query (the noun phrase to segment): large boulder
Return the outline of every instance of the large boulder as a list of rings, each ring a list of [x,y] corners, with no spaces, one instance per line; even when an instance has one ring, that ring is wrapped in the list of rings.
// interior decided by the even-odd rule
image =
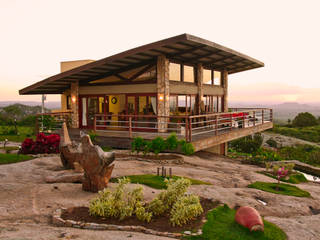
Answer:
[[[264,226],[263,221],[258,211],[255,209],[251,207],[247,206],[243,206],[238,209],[235,216],[235,221],[241,225],[247,228],[251,231],[264,231]]]

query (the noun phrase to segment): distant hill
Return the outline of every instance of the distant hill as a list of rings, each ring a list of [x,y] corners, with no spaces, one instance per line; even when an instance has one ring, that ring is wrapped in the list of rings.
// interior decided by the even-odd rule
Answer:
[[[272,104],[255,104],[254,102],[250,103],[236,103],[234,102],[229,104],[231,108],[232,107],[255,107],[259,108],[260,107],[273,108],[274,118],[277,122],[281,122],[283,123],[287,122],[288,119],[293,119],[298,113],[303,112],[308,112],[318,117],[320,116],[320,103],[306,104],[302,104],[295,102],[285,102],[285,103],[270,105]]]
[[[33,101],[0,101],[0,108],[2,108],[11,105],[16,104],[20,104],[28,106],[41,106],[42,103],[41,102]],[[61,105],[59,101],[54,101],[50,102],[45,102],[45,108],[50,109],[58,109],[62,106]]]
[[[40,113],[42,109],[41,106],[29,106],[22,104],[15,104],[0,108],[0,115],[2,118],[11,119],[15,119],[20,120],[28,116],[33,115]],[[52,110],[45,108],[45,112],[49,112]]]

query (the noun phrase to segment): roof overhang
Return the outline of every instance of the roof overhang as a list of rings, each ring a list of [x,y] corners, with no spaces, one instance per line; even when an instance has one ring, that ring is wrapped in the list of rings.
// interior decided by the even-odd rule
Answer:
[[[196,65],[200,63],[206,68],[218,70],[226,70],[230,74],[244,71],[256,68],[263,67],[264,63],[253,58],[210,41],[188,34],[184,34],[138,47],[118,54],[95,61],[50,77],[20,90],[19,94],[23,95],[32,94],[60,94],[69,89],[72,82],[79,81],[79,85],[91,85],[90,82],[135,68],[154,63],[159,55],[164,55],[172,61],[183,63],[183,64]]]

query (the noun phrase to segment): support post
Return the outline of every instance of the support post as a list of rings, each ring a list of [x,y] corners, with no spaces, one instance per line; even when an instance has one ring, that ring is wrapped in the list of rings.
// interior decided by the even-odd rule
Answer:
[[[215,127],[215,134],[217,137],[218,133],[218,115],[216,115],[215,120],[215,124],[216,122]]]
[[[130,115],[129,120],[129,138],[132,138],[132,118]]]
[[[264,124],[264,109],[262,109],[262,124]]]
[[[253,111],[253,116],[254,120],[253,124],[255,127],[256,123],[256,111]]]
[[[163,55],[162,55],[158,57],[157,62],[157,114],[158,116],[162,116],[169,117],[170,113],[169,98],[169,60]],[[161,118],[158,118],[158,131],[161,132],[165,132],[167,129],[167,119],[163,117],[159,117]]]
[[[202,64],[199,63],[197,66],[196,71],[196,78],[197,88],[196,111],[199,114],[201,114],[201,103],[203,95],[203,68]]]
[[[97,128],[96,123],[97,125],[97,117],[98,116],[94,115],[94,132],[96,132]]]
[[[78,80],[77,82],[71,83],[71,107],[72,113],[71,112],[72,125],[71,123],[72,128],[79,128],[79,85]]]

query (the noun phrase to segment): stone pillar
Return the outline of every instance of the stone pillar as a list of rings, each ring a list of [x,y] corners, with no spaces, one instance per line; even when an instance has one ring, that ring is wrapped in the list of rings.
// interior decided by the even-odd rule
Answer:
[[[196,77],[197,87],[196,110],[197,114],[201,114],[201,103],[203,95],[203,68],[202,64],[198,64],[196,70]]]
[[[79,128],[79,83],[77,82],[73,83],[71,83],[71,112],[72,110],[71,118],[72,122],[71,127],[74,128]]]
[[[223,72],[222,70],[222,86],[224,90],[223,102],[223,106],[224,112],[228,112],[228,73],[225,69]],[[228,142],[225,142],[223,146],[220,147],[223,148],[224,148],[224,155],[227,155],[228,151]]]
[[[224,112],[228,112],[228,73],[225,69],[223,72],[222,70],[222,86],[224,90],[223,102],[223,106]]]
[[[170,116],[169,95],[169,60],[164,56],[159,56],[157,60],[157,115],[160,116]],[[167,122],[168,118],[158,118],[158,124],[159,132],[164,132],[167,127],[167,124],[163,122]]]

